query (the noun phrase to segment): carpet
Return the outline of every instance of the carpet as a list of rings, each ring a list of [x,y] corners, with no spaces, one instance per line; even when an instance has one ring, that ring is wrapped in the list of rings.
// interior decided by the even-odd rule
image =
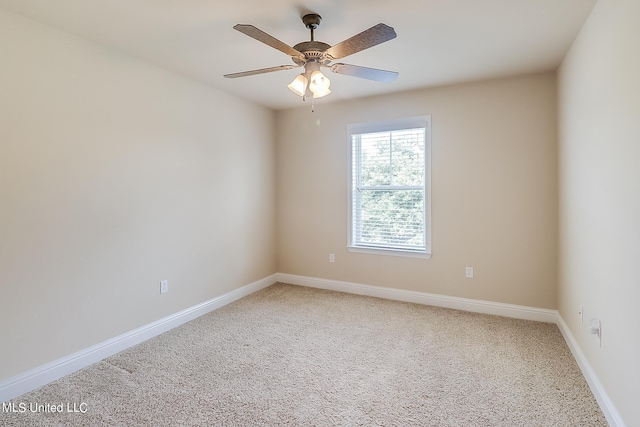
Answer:
[[[15,412],[0,411],[0,426],[236,426],[271,425],[348,426],[607,426],[605,419],[556,325],[373,298],[278,283],[11,401]]]

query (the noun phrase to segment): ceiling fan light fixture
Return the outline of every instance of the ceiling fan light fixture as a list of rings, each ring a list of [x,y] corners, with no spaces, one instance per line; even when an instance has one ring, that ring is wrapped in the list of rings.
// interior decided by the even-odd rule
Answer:
[[[330,81],[320,70],[320,63],[313,61],[311,61],[306,64],[305,69],[306,72],[309,76],[309,89],[313,94],[313,98],[319,98],[327,95],[331,93],[330,86]]]
[[[310,77],[310,82],[309,84],[312,91],[314,87],[320,89],[328,89],[330,85],[330,81],[322,72],[318,70],[319,71],[313,71]]]
[[[299,74],[287,87],[293,92],[299,96],[303,97],[306,93],[308,82],[308,78],[303,74]]]

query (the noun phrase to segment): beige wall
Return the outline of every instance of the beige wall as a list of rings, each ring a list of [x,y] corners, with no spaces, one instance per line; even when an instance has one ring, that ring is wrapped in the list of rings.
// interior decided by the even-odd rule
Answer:
[[[317,105],[313,114],[309,105],[276,113],[105,48],[0,11],[0,273],[0,381],[278,272],[561,310],[561,314],[627,424],[632,425],[640,418],[635,396],[640,395],[639,281],[633,273],[640,257],[640,120],[639,4],[634,0],[600,0],[560,69],[558,91],[554,72]],[[433,257],[429,260],[347,252],[347,124],[428,114],[432,116]],[[576,316],[577,306],[584,306],[585,318],[596,317],[604,322],[601,348]],[[159,295],[159,280],[169,279],[170,293]],[[474,266],[476,278],[464,279],[464,266]],[[328,263],[328,253],[336,253],[336,263]],[[560,129],[558,157],[556,128]]]
[[[275,177],[274,112],[83,40],[56,31],[0,10],[0,136],[0,380],[62,357],[275,273]],[[169,279],[169,294],[159,295],[159,280]]]
[[[431,89],[316,106],[316,112],[312,114],[308,101],[303,107],[279,112],[277,116],[278,250],[278,272],[545,308],[556,308],[557,254],[557,141],[555,72],[521,77]],[[347,124],[420,115],[432,115],[432,239],[433,257],[428,260],[347,252]],[[475,267],[475,279],[465,279],[465,266]],[[335,253],[335,263],[328,263],[328,253]]]
[[[640,3],[636,0],[599,0],[563,63],[559,72],[560,216],[560,250],[559,311],[627,425],[640,425],[640,279],[638,273],[640,257],[640,50],[637,45],[640,40]],[[588,320],[594,316],[602,321],[602,347],[595,337],[587,334]],[[585,321],[581,323],[576,310],[583,305]]]

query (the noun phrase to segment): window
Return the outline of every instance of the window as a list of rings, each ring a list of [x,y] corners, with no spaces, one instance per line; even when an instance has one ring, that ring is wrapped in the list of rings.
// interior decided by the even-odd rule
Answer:
[[[350,155],[350,169],[349,238],[348,247],[350,251],[409,256],[430,257],[431,249],[430,208],[430,116],[382,122],[349,125]]]

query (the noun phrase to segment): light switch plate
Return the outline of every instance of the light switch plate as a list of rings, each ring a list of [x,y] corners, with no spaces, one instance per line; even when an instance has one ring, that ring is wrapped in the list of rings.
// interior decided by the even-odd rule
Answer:
[[[466,267],[466,278],[473,278],[474,276],[474,272],[473,267]]]

